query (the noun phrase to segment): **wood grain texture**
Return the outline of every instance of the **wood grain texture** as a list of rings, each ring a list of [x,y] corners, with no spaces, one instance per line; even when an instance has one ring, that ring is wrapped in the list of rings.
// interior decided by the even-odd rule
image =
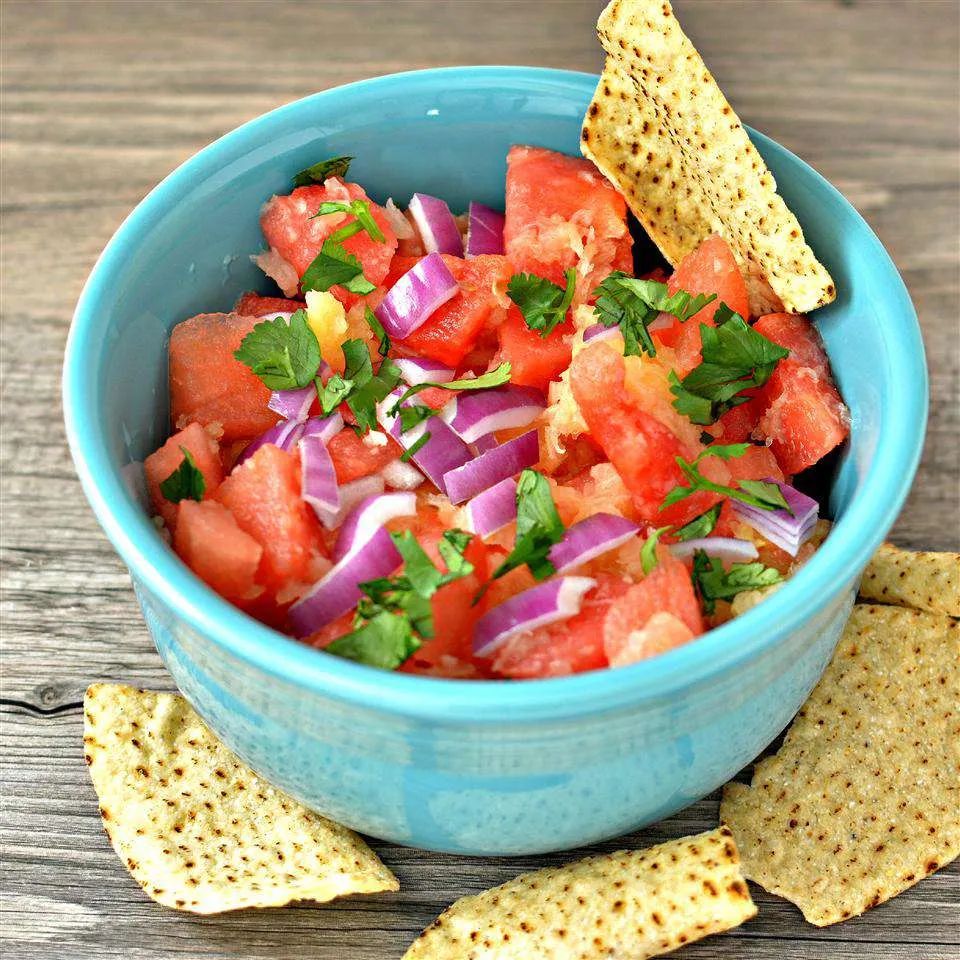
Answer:
[[[2,725],[0,731],[2,882],[0,946],[6,959],[191,957],[390,960],[451,900],[565,856],[473,860],[373,844],[402,881],[401,894],[202,919],[167,912],[147,900],[121,867],[101,829],[80,748],[82,691],[94,679],[122,680],[162,689],[172,686],[143,626],[126,574],[84,503],[65,445],[58,397],[61,358],[73,304],[97,255],[122,218],[161,177],[203,145],[248,118],[321,88],[393,70],[461,63],[528,63],[596,71],[602,61],[592,28],[601,4],[592,0],[448,2],[50,2],[0,2],[3,137],[0,239],[2,545]],[[892,537],[902,545],[955,550],[960,542],[960,416],[957,304],[960,297],[958,170],[958,6],[955,1],[675,0],[678,14],[743,117],[811,162],[846,194],[873,225],[903,274],[921,317],[930,362],[932,403],[927,447],[916,485]],[[960,952],[957,865],[857,920],[822,931],[804,924],[796,908],[755,888],[761,915],[743,928],[685,949],[684,958],[742,957],[785,960],[956,957]],[[595,849],[642,846],[714,826],[718,799],[713,796],[658,825]]]

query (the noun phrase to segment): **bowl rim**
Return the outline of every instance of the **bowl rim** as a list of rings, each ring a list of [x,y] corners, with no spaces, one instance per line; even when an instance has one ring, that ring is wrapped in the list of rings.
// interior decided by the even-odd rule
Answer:
[[[79,298],[67,339],[63,377],[64,418],[70,448],[83,489],[102,528],[134,577],[192,628],[228,654],[281,682],[351,705],[421,721],[477,725],[561,721],[661,700],[709,680],[772,649],[826,606],[857,577],[894,522],[910,488],[922,452],[928,407],[927,368],[917,316],[901,277],[882,244],[852,205],[822,176],[779,144],[750,129],[752,138],[795,159],[825,194],[838,201],[863,226],[870,259],[889,273],[891,312],[903,321],[883,335],[898,342],[890,351],[889,394],[898,398],[890,407],[862,487],[814,558],[771,597],[739,617],[658,658],[622,668],[520,682],[451,680],[383,671],[327,655],[258,622],[215,594],[156,536],[139,535],[145,519],[130,499],[97,418],[93,394],[86,386],[86,371],[102,345],[92,334],[99,302],[115,270],[122,269],[126,251],[189,186],[224,164],[223,153],[240,156],[257,146],[261,129],[313,105],[401,84],[416,89],[461,90],[534,84],[557,96],[591,94],[599,78],[596,74],[539,67],[511,66],[459,66],[393,73],[330,88],[279,107],[242,124],[192,155],[149,192],[120,225],[96,262]]]

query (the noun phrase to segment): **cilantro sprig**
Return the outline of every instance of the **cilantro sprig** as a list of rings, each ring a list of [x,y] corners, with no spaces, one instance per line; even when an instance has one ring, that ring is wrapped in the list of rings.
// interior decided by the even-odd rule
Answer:
[[[640,555],[641,564],[644,575],[649,575],[658,564],[658,560],[656,550],[657,545],[661,536],[670,531],[672,529],[670,525],[650,530],[642,547]]]
[[[202,500],[206,489],[206,482],[203,474],[197,466],[193,456],[187,448],[181,445],[180,449],[183,455],[183,459],[180,464],[167,478],[160,482],[160,492],[170,502],[177,503],[185,499]]]
[[[753,480],[740,480],[738,489],[714,483],[702,474],[698,468],[700,463],[707,457],[716,457],[727,460],[742,456],[749,447],[749,443],[711,446],[702,451],[691,463],[679,455],[675,459],[689,486],[678,485],[668,493],[659,509],[663,509],[686,498],[699,491],[709,491],[765,510],[790,509],[778,485],[772,482]]]
[[[535,578],[542,581],[556,571],[548,556],[550,548],[564,537],[565,528],[554,503],[548,482],[543,475],[532,469],[524,469],[518,481],[516,494],[517,510],[516,533],[514,548],[492,574],[492,579],[496,579],[525,563]]]
[[[358,295],[365,295],[377,288],[364,276],[361,262],[343,246],[343,241],[363,231],[367,232],[375,241],[383,242],[385,238],[369,210],[369,202],[360,200],[352,200],[349,204],[338,202],[323,202],[316,216],[321,216],[336,212],[352,213],[355,219],[329,235],[325,240],[319,253],[309,265],[301,279],[302,290],[326,291],[337,284]]]
[[[331,157],[319,162],[297,173],[293,179],[294,187],[307,186],[314,183],[322,184],[327,178],[335,176],[342,178],[346,176],[351,162],[354,158],[350,156]]]
[[[473,573],[474,566],[464,556],[472,536],[459,530],[444,531],[437,547],[447,569],[439,570],[409,530],[391,534],[391,538],[404,563],[402,572],[394,577],[362,582],[359,587],[365,595],[358,604],[353,631],[334,641],[325,648],[329,653],[385,669],[394,669],[400,665],[434,634],[431,599],[440,588]]]
[[[620,271],[614,271],[598,285],[594,312],[599,322],[606,326],[618,326],[624,338],[624,356],[646,354],[656,357],[656,349],[648,328],[662,311],[685,321],[715,299],[717,295],[691,294],[680,289],[671,295],[666,284],[655,281],[632,278]]]
[[[321,361],[320,347],[315,334],[308,325],[306,310],[300,309],[293,313],[287,322],[282,316],[261,321],[245,336],[234,357],[249,367],[270,390],[287,390],[305,387],[315,378]]]
[[[719,559],[710,557],[705,551],[697,550],[694,554],[692,577],[695,589],[701,600],[705,613],[714,614],[717,600],[728,600],[745,591],[770,586],[782,581],[783,577],[778,570],[765,566],[759,561],[744,563],[734,563],[726,570]]]
[[[749,399],[742,391],[764,385],[772,374],[778,362],[789,355],[789,351],[768,339],[747,324],[742,317],[722,303],[714,316],[716,328],[701,323],[702,362],[681,380],[672,370],[669,375],[670,388],[675,397],[672,405],[695,424],[710,425],[729,410]]]
[[[347,339],[341,346],[345,362],[344,373],[331,376],[325,385],[317,381],[318,393],[323,414],[327,416],[341,403],[346,402],[356,419],[358,431],[364,433],[377,427],[377,415],[376,408],[397,385],[400,380],[400,371],[391,359],[385,358],[381,363],[378,370],[374,373],[371,355],[367,346],[361,339]]]
[[[507,295],[519,309],[528,328],[539,331],[542,338],[546,338],[559,325],[564,322],[568,310],[572,302],[576,284],[576,272],[574,268],[570,268],[565,271],[566,284],[565,289],[549,280],[530,273],[517,273],[512,276],[507,286]]]
[[[353,199],[349,203],[337,201],[326,201],[322,203],[318,211],[311,219],[336,213],[352,214],[356,218],[354,222],[341,229],[340,240],[365,230],[371,238],[378,242],[385,242],[385,237],[372,215],[368,201],[357,199]],[[351,233],[345,236],[342,231],[350,229]]]
[[[399,416],[403,404],[418,393],[431,388],[438,388],[450,391],[463,391],[485,389],[503,385],[509,382],[511,371],[511,363],[503,362],[497,367],[475,378],[463,378],[442,383],[426,382],[411,386],[400,396],[389,411],[390,416]]]
[[[391,342],[388,335],[379,320],[369,306],[366,306],[364,315],[365,321],[373,333],[378,343],[378,353],[383,357],[387,356],[391,347]]]
[[[644,574],[649,574],[657,565],[658,561],[656,551],[657,544],[662,536],[669,533],[679,542],[707,537],[716,527],[723,504],[720,502],[676,530],[670,525],[654,529],[649,532],[640,554],[641,563]]]

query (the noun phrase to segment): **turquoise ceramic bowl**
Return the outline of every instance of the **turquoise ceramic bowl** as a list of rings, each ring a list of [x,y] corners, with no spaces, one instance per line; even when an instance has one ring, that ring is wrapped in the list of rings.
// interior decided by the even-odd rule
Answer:
[[[78,473],[97,518],[129,568],[150,632],[179,687],[221,738],[257,771],[310,806],[368,834],[415,846],[480,854],[514,854],[568,848],[620,834],[672,813],[716,788],[752,759],[789,722],[826,665],[850,608],[858,578],[903,504],[922,448],[927,391],[923,348],[914,312],[899,275],[872,231],[836,190],[792,154],[760,134],[752,134],[811,242],[836,279],[841,298],[816,316],[854,421],[829,504],[837,527],[813,560],[781,590],[755,610],[679,650],[628,668],[542,681],[469,683],[381,672],[315,651],[262,626],[220,599],[188,571],[161,541],[136,496],[135,467],[167,435],[166,344],[172,325],[197,312],[229,308],[242,290],[267,286],[247,256],[261,247],[258,208],[271,193],[287,191],[292,173],[330,154],[355,154],[352,174],[380,200],[427,188],[463,210],[470,199],[501,205],[507,147],[519,141],[577,154],[580,123],[597,78],[569,72],[513,67],[470,67],[392,75],[330,90],[270,112],[208,146],[168,177],[133,212],[104,250],[77,308],[65,358],[64,395],[67,430]]]

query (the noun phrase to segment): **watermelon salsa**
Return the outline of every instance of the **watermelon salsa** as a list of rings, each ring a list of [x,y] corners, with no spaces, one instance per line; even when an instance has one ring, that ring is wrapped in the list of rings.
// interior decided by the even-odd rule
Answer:
[[[794,479],[844,441],[849,422],[818,333],[806,317],[780,313],[751,318],[744,279],[725,240],[711,235],[669,274],[634,276],[626,204],[590,162],[530,146],[515,146],[508,154],[504,215],[475,202],[459,217],[439,198],[416,193],[405,210],[375,203],[349,176],[349,157],[323,161],[297,175],[290,194],[270,198],[260,216],[267,249],[256,258],[283,296],[242,295],[232,312],[199,314],[176,325],[169,344],[169,377],[173,435],[144,462],[147,486],[158,524],[183,562],[220,595],[260,620],[328,653],[386,669],[453,678],[538,678],[627,665],[679,647],[756,602],[808,559],[826,531],[815,501],[794,487]]]

